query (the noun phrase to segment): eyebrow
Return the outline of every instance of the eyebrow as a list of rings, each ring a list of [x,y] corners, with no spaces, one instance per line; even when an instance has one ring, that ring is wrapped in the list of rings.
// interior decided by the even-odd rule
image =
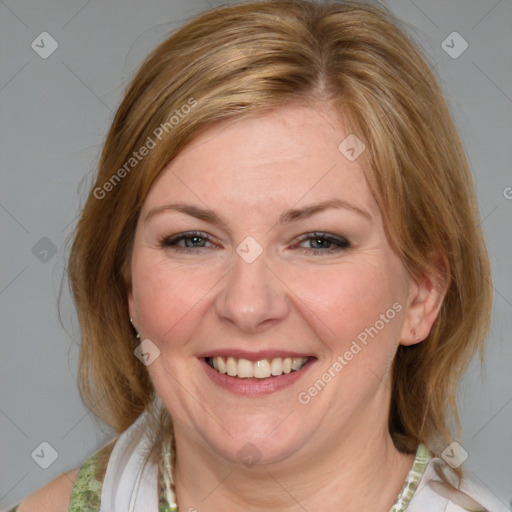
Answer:
[[[291,209],[283,213],[279,217],[278,224],[284,225],[289,224],[295,221],[307,218],[324,211],[328,209],[337,209],[341,208],[350,210],[362,216],[371,221],[372,217],[370,213],[349,201],[342,199],[333,199],[299,209]],[[227,223],[223,221],[221,217],[212,210],[185,203],[173,203],[154,208],[147,213],[143,222],[148,222],[152,217],[160,213],[170,210],[179,212],[216,225],[226,225]]]

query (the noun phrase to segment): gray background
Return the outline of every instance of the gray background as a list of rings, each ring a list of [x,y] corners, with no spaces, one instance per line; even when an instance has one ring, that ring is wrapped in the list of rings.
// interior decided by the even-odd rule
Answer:
[[[212,0],[124,0],[0,0],[0,40],[1,183],[0,206],[1,237],[0,296],[2,335],[0,365],[0,507],[2,511],[59,474],[78,465],[111,437],[112,433],[91,416],[80,401],[76,383],[78,344],[78,329],[65,284],[62,305],[63,328],[59,323],[56,303],[67,254],[67,240],[90,184],[104,136],[127,83],[145,55],[186,19],[216,3]],[[495,299],[493,324],[483,373],[474,361],[461,387],[462,418],[464,429],[462,445],[469,454],[465,467],[506,504],[512,503],[512,342],[512,275],[511,271],[512,155],[512,4],[510,0],[390,0],[385,2],[408,26],[412,34],[427,52],[444,88],[464,141],[476,180],[482,221],[491,257],[495,282]],[[45,30],[59,43],[56,51],[44,60],[30,45]],[[444,50],[441,43],[456,30],[470,46],[456,59]],[[462,49],[462,39],[448,39],[452,54]],[[58,457],[46,470],[39,465],[51,462],[52,454]],[[48,442],[56,453],[46,446],[39,443]]]

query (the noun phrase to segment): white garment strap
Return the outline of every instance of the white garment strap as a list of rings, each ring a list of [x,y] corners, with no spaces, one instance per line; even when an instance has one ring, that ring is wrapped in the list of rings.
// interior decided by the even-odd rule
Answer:
[[[508,512],[508,508],[487,490],[483,488],[471,479],[463,478],[462,484],[460,490],[467,494],[481,505],[477,507],[464,508],[439,493],[432,485],[433,481],[439,483],[443,481],[436,472],[436,466],[442,467],[446,473],[450,473],[450,468],[441,458],[435,458],[430,461],[405,512],[435,512],[439,511],[448,512],[467,512],[467,510],[474,510],[480,512]]]
[[[448,499],[440,495],[432,488],[428,484],[433,480],[438,480],[436,473],[435,475],[434,465],[437,461],[434,459],[429,462],[414,494],[406,509],[407,512],[438,512],[436,511],[464,512],[463,509],[456,505],[450,504]],[[447,509],[448,506],[452,506],[456,508]]]
[[[102,489],[100,512],[158,512],[158,466],[147,461],[152,442],[147,436],[147,416],[144,412],[132,426],[119,437],[110,456],[106,471]]]

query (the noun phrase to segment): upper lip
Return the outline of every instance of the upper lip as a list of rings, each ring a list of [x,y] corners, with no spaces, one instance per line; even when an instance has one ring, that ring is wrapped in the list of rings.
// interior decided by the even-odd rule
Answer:
[[[301,353],[283,350],[277,350],[273,349],[271,350],[249,351],[238,349],[215,349],[202,353],[197,356],[199,358],[208,358],[220,356],[221,357],[233,357],[237,359],[246,359],[252,361],[256,361],[265,359],[282,358],[300,358],[315,357],[306,353]]]

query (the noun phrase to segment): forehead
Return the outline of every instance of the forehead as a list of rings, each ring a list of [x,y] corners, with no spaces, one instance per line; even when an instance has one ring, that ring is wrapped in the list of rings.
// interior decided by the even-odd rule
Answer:
[[[338,148],[349,134],[344,127],[340,116],[333,113],[334,109],[315,104],[315,107],[285,106],[255,118],[221,122],[211,126],[194,139],[162,172],[154,184],[146,200],[145,209],[166,202],[175,197],[226,209],[237,206],[250,206],[264,209],[272,203],[297,206],[315,201],[341,197],[363,205],[373,214],[378,214],[378,208],[369,190],[362,167],[357,160],[351,161]]]

